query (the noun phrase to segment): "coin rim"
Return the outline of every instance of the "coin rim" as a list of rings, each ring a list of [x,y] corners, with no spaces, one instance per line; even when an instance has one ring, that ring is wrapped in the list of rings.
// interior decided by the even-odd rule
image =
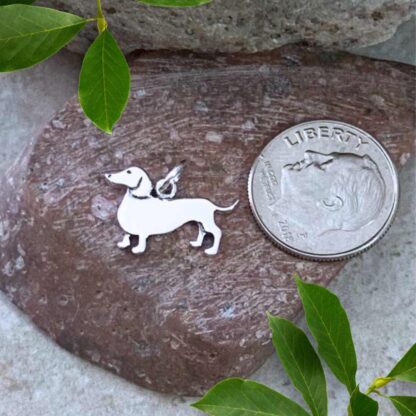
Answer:
[[[287,128],[270,140],[268,144],[264,147],[254,161],[249,173],[248,184],[248,197],[251,210],[256,221],[264,233],[276,244],[284,251],[304,259],[319,261],[337,261],[347,259],[355,256],[367,250],[379,241],[386,233],[389,229],[395,217],[397,210],[400,197],[400,186],[397,169],[386,148],[371,134],[362,129],[351,124],[339,121],[338,120],[312,120],[300,123]],[[274,235],[262,221],[254,203],[252,189],[254,172],[259,162],[261,157],[270,145],[276,140],[294,128],[310,124],[313,123],[333,123],[338,124],[355,129],[364,134],[372,140],[376,146],[378,146],[385,157],[391,170],[393,178],[392,178],[394,186],[393,195],[394,201],[388,217],[377,233],[370,238],[358,247],[340,253],[330,254],[325,254],[313,253],[301,250],[291,246],[284,242]]]

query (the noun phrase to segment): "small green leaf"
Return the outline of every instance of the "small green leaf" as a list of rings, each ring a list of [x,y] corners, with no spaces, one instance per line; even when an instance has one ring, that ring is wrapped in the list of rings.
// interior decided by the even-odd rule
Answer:
[[[191,7],[203,5],[211,2],[213,0],[136,0],[140,3],[141,3],[153,6],[166,7]]]
[[[361,393],[357,387],[352,394],[350,399],[349,408],[349,416],[376,416],[378,413],[378,403],[366,395]]]
[[[391,396],[389,398],[396,409],[397,409],[401,416],[416,416],[416,397],[404,396]]]
[[[110,134],[114,125],[121,116],[127,104],[130,90],[130,72],[129,67],[125,58],[117,43],[109,31],[105,30],[96,39],[88,50],[84,58],[80,74],[79,89],[79,97],[80,103],[85,113],[93,122],[97,127]]]
[[[416,382],[416,345],[415,343],[397,364],[389,374],[388,376],[401,381]]]
[[[48,8],[35,6],[14,4],[14,5],[0,7],[0,72],[12,71],[28,67],[38,63],[57,52],[69,42],[82,28],[85,24],[86,20],[80,17]]]
[[[35,0],[0,0],[0,6],[4,6],[14,4],[30,4],[34,3]]]
[[[273,343],[281,362],[293,384],[301,393],[305,401],[309,406],[314,416],[327,416],[327,405],[326,378],[320,360],[305,333],[289,321],[278,317],[269,316],[269,324],[272,331],[272,337]]]
[[[211,416],[309,416],[305,410],[293,401],[273,390],[263,385],[256,382],[242,379],[233,378],[222,381],[209,390],[201,400],[191,405]]]
[[[317,285],[304,283],[299,277],[296,281],[303,305],[307,323],[312,333],[318,344],[318,350],[320,355],[326,362],[334,374],[347,388],[351,395],[357,385],[355,379],[357,368],[357,364],[356,355],[351,333],[350,326],[347,315],[338,298],[328,290]]]

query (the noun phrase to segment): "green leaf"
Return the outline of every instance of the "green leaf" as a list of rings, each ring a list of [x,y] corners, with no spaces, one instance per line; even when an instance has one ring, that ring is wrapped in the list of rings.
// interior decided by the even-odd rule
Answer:
[[[166,7],[190,7],[203,5],[211,2],[213,0],[136,0],[140,3],[141,3],[153,6]]]
[[[388,377],[391,377],[397,380],[412,382],[416,382],[416,345],[415,343],[397,364],[389,374]]]
[[[121,116],[127,104],[130,90],[130,72],[129,67],[125,58],[117,43],[109,31],[105,30],[96,39],[88,50],[84,58],[80,74],[79,89],[79,97],[80,103],[85,113],[93,122],[97,127],[110,134],[114,125]]]
[[[34,3],[35,0],[0,0],[0,6],[4,6],[14,4],[30,4]]]
[[[391,396],[389,398],[396,409],[397,409],[401,416],[416,416],[416,397],[404,396]]]
[[[86,20],[80,17],[48,8],[42,7],[16,4],[0,7],[0,72],[12,71],[28,67],[38,63],[57,52],[69,42],[82,28],[85,24]]]
[[[376,416],[378,413],[378,403],[366,395],[361,393],[357,387],[352,394],[350,399],[349,408],[349,416]]]
[[[301,393],[305,401],[309,406],[314,416],[326,416],[328,412],[327,407],[326,378],[320,360],[309,340],[303,331],[287,320],[277,317],[269,316],[269,324],[272,331],[272,337],[273,343],[281,362],[293,384]]]
[[[309,416],[305,410],[293,401],[273,390],[261,384],[247,380],[233,378],[222,381],[209,390],[201,400],[191,405],[211,416]]]
[[[320,355],[326,362],[334,374],[347,388],[351,395],[357,385],[355,379],[357,368],[357,364],[356,355],[351,333],[350,326],[347,315],[338,298],[328,290],[317,285],[304,283],[301,279],[297,278],[296,281],[303,305],[307,323],[312,333],[318,344],[318,350]]]

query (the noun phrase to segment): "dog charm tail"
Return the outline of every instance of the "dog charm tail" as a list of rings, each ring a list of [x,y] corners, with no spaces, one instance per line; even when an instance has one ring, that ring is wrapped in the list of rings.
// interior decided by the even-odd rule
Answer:
[[[236,200],[233,204],[227,207],[222,207],[216,206],[216,210],[222,212],[230,212],[238,205],[239,201],[240,200]]]

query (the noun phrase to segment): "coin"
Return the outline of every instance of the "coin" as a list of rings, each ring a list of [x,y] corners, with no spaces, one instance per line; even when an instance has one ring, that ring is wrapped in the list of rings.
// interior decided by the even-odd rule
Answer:
[[[271,140],[255,161],[249,176],[248,190],[250,203],[255,218],[267,235],[284,250],[304,258],[321,261],[345,259],[366,250],[383,236],[391,224],[398,206],[399,188],[397,172],[393,163],[387,152],[377,140],[365,131],[348,124],[336,121],[319,120],[300,124],[286,130]]]

